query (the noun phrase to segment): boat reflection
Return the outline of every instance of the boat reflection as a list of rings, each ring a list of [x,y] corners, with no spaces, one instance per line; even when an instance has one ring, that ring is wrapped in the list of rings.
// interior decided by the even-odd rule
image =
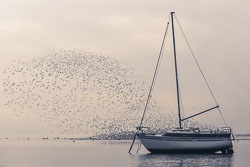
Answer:
[[[233,167],[234,158],[234,154],[216,154],[218,153],[210,154],[154,154],[148,153],[150,154],[146,154],[140,155],[138,157],[138,161],[137,166],[139,167],[152,166],[157,166],[176,167],[203,166],[218,166]]]

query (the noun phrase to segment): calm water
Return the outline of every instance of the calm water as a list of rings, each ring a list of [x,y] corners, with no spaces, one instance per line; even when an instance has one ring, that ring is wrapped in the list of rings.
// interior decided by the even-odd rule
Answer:
[[[136,154],[137,144],[135,145],[132,156],[127,153],[130,145],[130,141],[80,141],[72,142],[74,141],[50,140],[2,140],[0,142],[0,167],[67,167],[83,167],[87,166],[94,167],[114,167],[133,166],[137,167],[152,166],[186,167],[193,166],[212,166],[241,167],[249,166],[250,162],[250,141],[246,141],[234,142],[234,146],[235,154],[230,155],[214,154],[208,154],[202,155],[194,154],[190,155],[186,154],[150,154],[143,148],[141,148],[138,154]]]

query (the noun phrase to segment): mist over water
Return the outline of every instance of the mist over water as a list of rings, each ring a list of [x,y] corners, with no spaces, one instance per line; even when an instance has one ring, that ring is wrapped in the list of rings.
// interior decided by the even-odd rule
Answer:
[[[148,92],[149,85],[145,85],[144,82],[140,81],[134,72],[132,64],[127,61],[121,60],[114,58],[95,54],[81,50],[57,50],[46,52],[44,55],[27,60],[22,59],[13,61],[3,72],[3,86],[5,98],[5,105],[15,118],[25,114],[36,114],[49,126],[45,130],[52,133],[67,135],[73,135],[81,137],[95,137],[101,139],[112,139],[129,138],[133,133],[141,118]],[[168,113],[162,109],[159,100],[153,97],[150,102],[144,125],[150,127],[153,131],[161,133],[167,128],[171,128],[176,126],[176,117],[172,113]],[[199,124],[193,120],[186,123],[186,126],[196,126]]]

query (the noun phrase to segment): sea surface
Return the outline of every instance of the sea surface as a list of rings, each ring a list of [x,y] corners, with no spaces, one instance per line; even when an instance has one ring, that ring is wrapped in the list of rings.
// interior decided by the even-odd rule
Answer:
[[[222,166],[229,167],[245,167],[250,166],[250,141],[246,141],[234,142],[234,149],[235,153],[226,155],[224,154],[151,154],[142,146],[138,153],[136,153],[138,148],[138,143],[135,144],[131,155],[127,153],[131,142],[130,140],[121,141],[109,140],[78,140],[74,141],[70,140],[49,140],[33,139],[29,140],[19,139],[0,139],[0,167],[131,167],[149,167],[156,166],[163,167],[161,166],[174,167],[194,167],[198,166],[209,167],[218,167]]]

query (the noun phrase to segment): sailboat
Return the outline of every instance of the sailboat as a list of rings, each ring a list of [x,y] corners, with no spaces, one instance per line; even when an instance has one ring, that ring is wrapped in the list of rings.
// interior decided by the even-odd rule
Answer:
[[[232,141],[234,138],[231,128],[226,126],[215,130],[202,130],[198,128],[189,128],[183,127],[183,122],[189,119],[213,110],[218,109],[222,117],[224,122],[225,122],[216,99],[196,59],[184,33],[183,34],[186,41],[195,61],[199,68],[199,69],[216,104],[215,106],[198,113],[182,119],[180,108],[180,95],[177,64],[176,51],[175,37],[174,24],[175,12],[171,12],[170,15],[170,20],[169,20],[166,28],[157,63],[149,93],[144,110],[141,120],[140,124],[137,128],[137,131],[134,136],[132,143],[130,147],[129,152],[130,153],[136,139],[137,137],[147,150],[152,153],[213,153],[217,152],[226,153],[233,153],[233,146]],[[179,125],[177,128],[168,130],[163,134],[158,134],[148,133],[146,129],[149,127],[143,127],[142,125],[146,110],[150,100],[153,86],[155,81],[164,44],[166,36],[170,21],[172,26],[173,48],[175,67],[176,91],[177,95],[178,117],[178,121]]]

